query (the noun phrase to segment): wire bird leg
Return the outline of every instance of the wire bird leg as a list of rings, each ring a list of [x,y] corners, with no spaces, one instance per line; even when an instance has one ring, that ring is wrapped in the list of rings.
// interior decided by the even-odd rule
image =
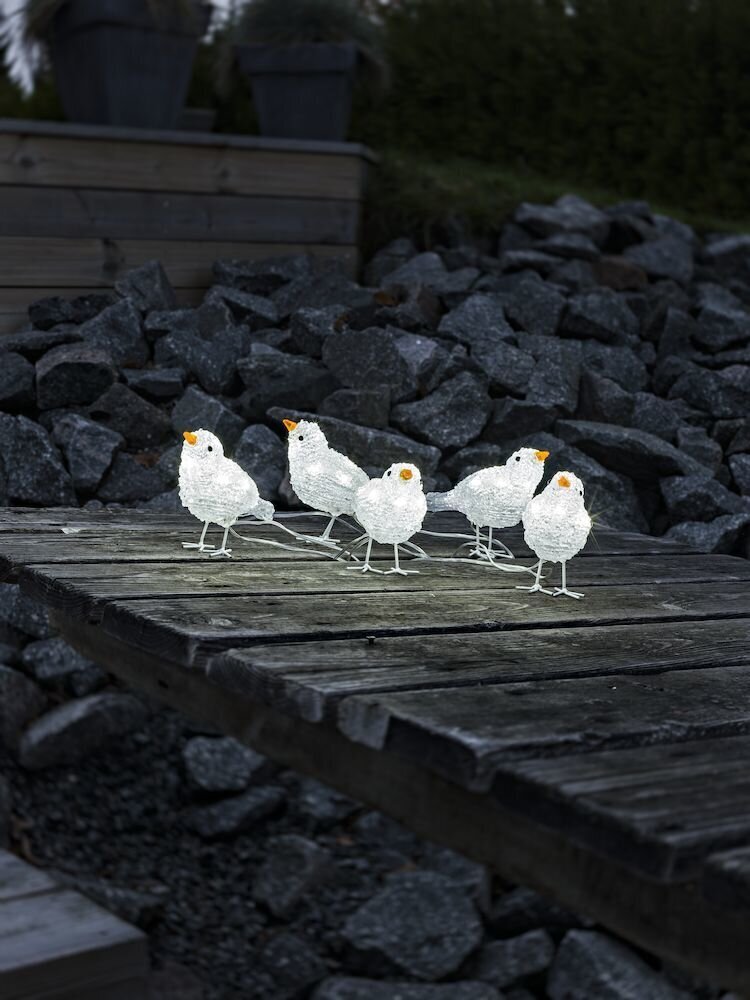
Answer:
[[[553,596],[565,595],[575,599],[581,599],[584,595],[578,592],[574,592],[567,589],[566,576],[566,561],[561,562],[561,578],[562,586],[554,589]]]
[[[405,575],[419,574],[419,570],[406,570],[400,567],[399,558],[399,544],[393,544],[394,554],[394,565],[391,569],[386,571],[385,575],[397,574],[407,576]]]
[[[221,547],[210,552],[210,557],[219,557],[226,556],[227,558],[231,558],[232,550],[226,547],[230,527],[226,527],[225,529]]]
[[[214,549],[214,546],[205,544],[205,538],[210,522],[206,521],[204,523],[199,542],[183,542],[182,547],[186,549],[196,549],[201,552]]]
[[[536,566],[535,583],[529,586],[517,585],[515,589],[521,589],[529,591],[531,593],[538,591],[549,595],[553,595],[553,591],[545,589],[541,585],[541,571],[543,562],[540,558]]]
[[[360,564],[358,560],[345,568],[349,569],[356,569],[363,573],[370,572],[383,574],[383,571],[372,566],[370,562],[373,540],[371,536],[367,535],[361,537],[357,541],[360,545],[364,537],[367,538],[367,549],[364,564]]]

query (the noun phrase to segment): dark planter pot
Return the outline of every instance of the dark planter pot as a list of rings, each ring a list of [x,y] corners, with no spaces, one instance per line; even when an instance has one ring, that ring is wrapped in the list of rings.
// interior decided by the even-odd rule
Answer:
[[[355,43],[311,43],[279,47],[267,45],[239,46],[236,51],[239,67],[250,81],[261,132],[264,136],[340,141],[346,137],[351,113],[352,92],[359,54]]]
[[[180,18],[156,23],[145,0],[70,0],[55,16],[50,42],[50,48],[58,92],[67,118],[76,122],[157,129],[170,129],[176,126],[185,101],[199,38],[207,28],[211,10],[208,5],[196,1],[195,24],[187,24]]]

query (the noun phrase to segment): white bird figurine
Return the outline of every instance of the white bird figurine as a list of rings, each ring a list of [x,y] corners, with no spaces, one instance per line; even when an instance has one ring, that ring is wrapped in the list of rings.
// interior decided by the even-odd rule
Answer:
[[[536,569],[536,579],[532,586],[518,588],[532,591],[540,591],[554,596],[565,595],[579,600],[583,595],[567,589],[566,576],[566,563],[584,547],[590,533],[592,522],[584,504],[584,489],[581,480],[571,472],[557,472],[541,493],[531,499],[523,515],[524,537],[526,542],[539,559]],[[544,589],[540,584],[543,561],[561,562],[562,586],[552,591]]]
[[[343,514],[354,515],[354,496],[358,488],[369,482],[367,474],[347,457],[331,448],[322,429],[314,422],[303,420],[296,422],[287,418],[283,422],[289,433],[288,442],[289,475],[292,488],[299,499],[315,511],[328,514],[331,520],[318,540],[327,542],[336,519]]]
[[[492,535],[493,529],[507,528],[518,524],[543,475],[545,461],[550,452],[524,447],[513,453],[503,466],[494,466],[479,470],[463,479],[451,490],[445,493],[431,493],[427,495],[427,508],[431,511],[457,510],[465,515],[476,530],[476,544],[471,554],[491,559],[493,542]],[[488,528],[488,546],[484,546],[480,537],[480,528]],[[506,554],[512,558],[510,550],[503,545]]]
[[[373,541],[394,546],[394,567],[386,572],[404,575],[418,571],[408,571],[400,568],[398,546],[406,542],[421,528],[427,509],[426,501],[422,486],[420,471],[414,465],[407,463],[395,463],[386,470],[381,478],[371,479],[356,492],[354,515],[365,530],[368,538],[367,551],[364,565],[355,567],[363,572],[374,571],[370,563],[371,550]]]
[[[260,497],[256,483],[238,464],[225,457],[222,444],[214,434],[203,429],[195,431],[185,431],[179,473],[179,494],[181,502],[195,517],[205,523],[198,543],[184,542],[183,548],[196,548],[200,551],[210,550],[211,556],[231,556],[231,550],[226,547],[230,527],[242,516],[252,515],[263,521],[271,521],[274,515],[274,505]],[[204,543],[209,523],[216,523],[225,529],[222,545],[218,550]]]

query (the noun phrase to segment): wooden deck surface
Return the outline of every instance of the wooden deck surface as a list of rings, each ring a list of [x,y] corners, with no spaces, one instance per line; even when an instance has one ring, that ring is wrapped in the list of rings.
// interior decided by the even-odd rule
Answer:
[[[518,575],[452,562],[418,562],[419,576],[365,575],[318,555],[312,545],[295,552],[234,540],[234,559],[220,562],[181,547],[200,527],[185,515],[10,510],[0,513],[0,571],[49,607],[70,642],[129,682],[194,716],[210,721],[277,759],[382,809],[422,834],[490,864],[508,878],[537,887],[637,943],[739,992],[750,993],[750,632],[750,562],[727,556],[701,556],[679,544],[601,530],[569,568],[570,585],[586,594],[581,602],[516,590]],[[422,534],[415,539],[433,555],[447,557],[456,543]],[[433,531],[463,530],[461,519],[439,514],[428,525]],[[525,565],[531,562],[518,531],[503,536]],[[277,529],[257,526],[243,531],[257,538],[288,540]],[[303,517],[290,523],[303,532],[321,524]]]

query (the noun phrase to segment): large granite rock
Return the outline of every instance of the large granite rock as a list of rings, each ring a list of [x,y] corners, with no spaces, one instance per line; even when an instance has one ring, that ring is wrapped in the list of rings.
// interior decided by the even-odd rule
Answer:
[[[222,401],[205,393],[194,386],[188,386],[184,393],[176,403],[172,412],[171,424],[175,433],[181,435],[186,430],[195,430],[201,428],[215,433],[223,443],[225,450],[231,451],[245,427],[245,421]]]
[[[123,436],[117,432],[77,414],[66,414],[56,422],[53,434],[55,441],[63,450],[74,488],[78,494],[88,495],[95,493],[112,464],[116,455],[125,444]]]
[[[606,467],[640,481],[675,475],[700,474],[705,471],[700,464],[661,438],[636,429],[595,422],[562,420],[556,424],[555,431],[562,439],[594,457]]]
[[[63,465],[59,451],[54,446],[43,427],[24,416],[12,416],[0,413],[0,498],[4,498],[5,503],[38,506],[73,506],[76,502],[71,477]]]
[[[294,406],[305,409],[313,409],[338,386],[337,380],[325,366],[304,357],[289,355],[265,346],[255,346],[247,357],[241,358],[237,364],[238,372],[246,389],[241,398],[240,404],[243,415],[250,421],[260,421],[270,407]]]
[[[230,737],[220,738],[197,736],[188,741],[183,750],[183,759],[189,784],[197,792],[216,795],[244,791],[256,777],[268,773],[269,763],[266,758]]]
[[[176,300],[175,293],[161,264],[158,260],[150,260],[139,267],[129,271],[115,283],[115,289],[122,296],[129,299],[144,313],[154,310],[169,309],[175,308]]]
[[[410,436],[441,449],[462,447],[479,436],[488,420],[492,407],[492,403],[483,381],[467,372],[455,376],[423,399],[410,403],[404,403],[394,407],[391,413],[392,422]]]
[[[89,407],[88,413],[96,422],[121,435],[131,448],[148,448],[159,444],[167,435],[170,429],[170,421],[166,414],[153,404],[145,400],[122,383],[116,383],[100,396]]]
[[[109,356],[116,365],[127,365],[139,367],[146,363],[149,357],[149,347],[143,331],[140,311],[132,299],[126,298],[107,308],[81,326],[78,332],[83,341],[91,347],[102,351]]]
[[[43,711],[46,705],[46,697],[37,685],[23,674],[13,668],[0,664],[0,744],[9,749],[15,749],[21,732],[26,725]]]
[[[284,789],[273,786],[251,787],[243,793],[210,805],[194,807],[185,817],[185,823],[188,828],[203,839],[208,840],[231,837],[251,829],[261,822],[281,809],[285,800]]]
[[[276,918],[288,917],[295,909],[306,894],[322,881],[330,867],[332,859],[330,853],[309,839],[293,834],[276,837],[267,846],[267,854],[258,872],[253,888],[253,899],[265,905]]]
[[[501,996],[494,987],[484,983],[463,980],[442,984],[424,984],[339,976],[335,976],[324,980],[318,987],[313,995],[312,1000],[502,1000]]]

